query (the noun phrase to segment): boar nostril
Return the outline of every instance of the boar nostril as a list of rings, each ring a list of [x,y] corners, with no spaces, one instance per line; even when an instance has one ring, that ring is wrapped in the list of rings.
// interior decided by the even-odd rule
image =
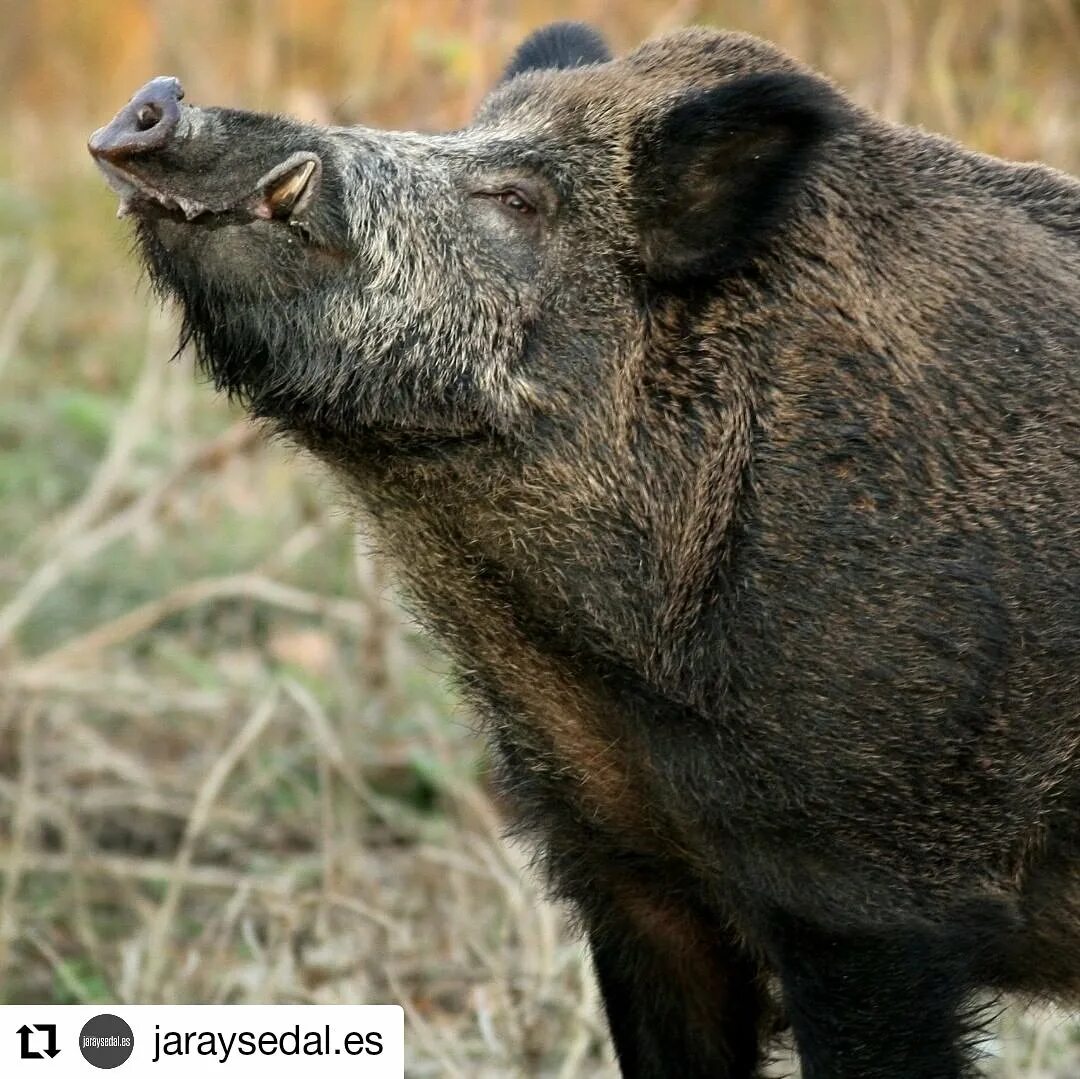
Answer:
[[[89,150],[94,157],[118,164],[135,155],[163,149],[174,136],[180,117],[180,103],[184,95],[179,81],[172,77],[158,77],[143,86],[107,126],[93,133],[89,142]]]
[[[162,111],[160,107],[154,104],[144,104],[138,111],[136,115],[136,126],[139,131],[144,131],[150,129],[158,123],[162,115]]]

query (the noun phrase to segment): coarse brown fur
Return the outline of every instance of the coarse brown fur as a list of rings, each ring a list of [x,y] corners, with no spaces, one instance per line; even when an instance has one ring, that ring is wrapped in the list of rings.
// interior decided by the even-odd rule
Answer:
[[[955,1079],[972,1074],[980,999],[1003,991],[1080,1002],[1080,184],[1044,166],[1010,164],[875,117],[773,47],[742,35],[685,30],[612,61],[594,34],[558,26],[529,41],[465,132],[429,137],[313,127],[225,110],[189,110],[166,149],[130,161],[144,251],[156,282],[180,301],[188,330],[215,380],[332,464],[349,482],[421,617],[457,660],[464,690],[485,720],[520,830],[536,842],[554,890],[574,905],[590,943],[624,1075],[754,1076],[777,1024],[768,986],[777,984],[809,1079]],[[289,221],[257,219],[278,175],[265,171],[293,151],[319,156],[318,195]],[[180,191],[187,221],[159,193]],[[241,206],[221,193],[256,192]]]

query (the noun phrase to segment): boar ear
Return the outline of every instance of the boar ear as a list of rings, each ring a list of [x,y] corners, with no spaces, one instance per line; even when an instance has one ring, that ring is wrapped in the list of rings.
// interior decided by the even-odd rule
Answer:
[[[499,84],[505,83],[518,75],[528,71],[548,69],[568,69],[596,63],[604,63],[611,59],[610,51],[599,33],[585,24],[577,22],[557,22],[535,31],[519,46],[500,79]]]
[[[633,194],[642,258],[649,276],[669,280],[726,272],[752,256],[780,225],[821,153],[825,141],[843,120],[843,99],[822,80],[803,74],[769,73],[737,78],[714,88],[690,91],[639,131],[632,152]]]

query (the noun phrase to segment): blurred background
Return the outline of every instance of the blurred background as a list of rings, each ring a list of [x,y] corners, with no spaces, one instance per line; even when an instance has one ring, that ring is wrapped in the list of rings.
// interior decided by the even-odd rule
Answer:
[[[280,444],[269,444],[193,376],[189,355],[176,356],[173,319],[153,302],[130,255],[128,229],[85,152],[85,140],[152,74],[180,75],[190,102],[292,112],[305,119],[436,129],[463,124],[520,39],[539,23],[568,16],[594,22],[618,50],[688,22],[740,28],[768,37],[820,68],[885,116],[944,131],[988,152],[1080,170],[1079,0],[534,0],[218,0],[0,0],[0,698],[0,1000],[7,1002],[404,1002],[412,1076],[613,1076],[588,965],[561,912],[542,901],[521,852],[507,846],[485,779],[483,746],[445,688],[440,660],[396,611],[392,590],[315,466]],[[992,1074],[1063,1079],[1080,1074],[1080,1031],[1065,1016],[1006,1014]]]

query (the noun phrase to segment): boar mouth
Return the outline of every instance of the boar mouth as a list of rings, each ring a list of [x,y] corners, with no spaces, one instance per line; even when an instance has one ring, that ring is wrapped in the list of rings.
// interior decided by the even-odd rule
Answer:
[[[182,223],[214,226],[257,220],[288,221],[309,207],[317,195],[321,180],[322,166],[320,158],[312,152],[302,151],[293,154],[263,175],[252,188],[231,200],[200,198],[182,191],[167,180],[150,177],[127,162],[122,166],[98,156],[96,162],[110,186],[121,198],[116,216],[165,217]]]

